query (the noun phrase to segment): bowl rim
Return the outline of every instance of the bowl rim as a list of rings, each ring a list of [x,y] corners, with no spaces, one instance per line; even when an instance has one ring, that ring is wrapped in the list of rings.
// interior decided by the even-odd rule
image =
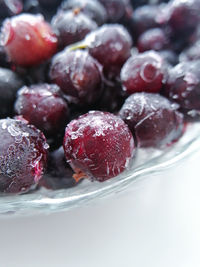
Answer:
[[[113,179],[108,180],[102,183],[86,181],[86,183],[90,183],[90,185],[86,184],[81,193],[77,189],[82,183],[73,188],[57,190],[49,190],[41,188],[40,190],[27,194],[14,196],[8,195],[0,197],[0,216],[6,215],[21,216],[40,214],[65,211],[82,205],[95,200],[104,198],[116,193],[123,191],[132,184],[156,173],[163,172],[167,169],[172,167],[186,158],[187,158],[199,150],[200,146],[200,122],[189,124],[186,131],[179,141],[171,146],[164,149],[161,154],[154,157],[149,160],[144,162],[137,167],[126,171]],[[144,149],[145,153],[148,153],[148,149]],[[142,152],[142,149],[137,150]]]

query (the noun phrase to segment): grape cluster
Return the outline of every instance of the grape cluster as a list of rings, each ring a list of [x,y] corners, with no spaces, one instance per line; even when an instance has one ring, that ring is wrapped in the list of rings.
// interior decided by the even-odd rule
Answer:
[[[23,193],[42,186],[51,189],[67,188],[76,185],[84,178],[102,182],[118,175],[131,166],[137,147],[153,147],[161,149],[177,141],[182,136],[186,122],[200,119],[200,0],[172,0],[166,1],[126,0],[3,0],[0,3],[0,19],[1,27],[0,42],[0,193]]]

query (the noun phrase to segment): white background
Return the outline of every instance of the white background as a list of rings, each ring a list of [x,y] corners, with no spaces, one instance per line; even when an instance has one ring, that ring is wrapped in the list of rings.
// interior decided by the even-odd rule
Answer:
[[[87,206],[62,213],[36,217],[22,218],[0,219],[0,267],[101,267],[200,267],[200,152],[191,158],[162,174],[150,177],[133,185],[126,191],[111,198],[91,203]]]

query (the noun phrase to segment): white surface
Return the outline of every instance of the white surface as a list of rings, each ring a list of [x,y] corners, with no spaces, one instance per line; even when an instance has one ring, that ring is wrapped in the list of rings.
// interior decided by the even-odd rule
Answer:
[[[170,169],[167,173],[150,177],[134,185],[127,191],[105,200],[96,202],[82,208],[78,208],[65,213],[30,218],[0,219],[0,267],[135,267],[200,267],[200,163],[200,153],[178,165],[175,169]]]

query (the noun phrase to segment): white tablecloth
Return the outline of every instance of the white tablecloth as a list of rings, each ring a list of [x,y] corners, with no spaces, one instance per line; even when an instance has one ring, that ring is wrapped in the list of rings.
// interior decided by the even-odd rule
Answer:
[[[77,208],[68,212],[44,216],[24,218],[0,219],[0,267],[148,267],[200,267],[200,152],[164,174],[153,176],[135,184],[124,192],[106,200],[97,201],[81,208]]]

